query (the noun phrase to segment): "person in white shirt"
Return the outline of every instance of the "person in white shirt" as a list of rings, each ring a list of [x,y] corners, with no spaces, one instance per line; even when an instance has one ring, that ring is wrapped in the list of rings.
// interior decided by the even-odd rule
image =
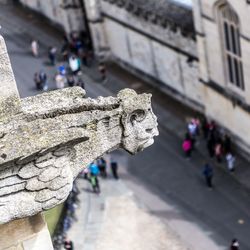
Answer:
[[[228,170],[232,172],[233,171],[235,170],[235,165],[234,167],[235,163],[235,157],[233,156],[231,152],[230,152],[226,154],[226,158]]]
[[[80,69],[80,65],[79,58],[77,58],[77,57],[73,55],[73,57],[72,55],[69,59],[69,66],[73,74],[77,74],[78,73]]]
[[[34,57],[38,57],[38,50],[39,48],[37,40],[32,40],[31,45],[31,51]]]

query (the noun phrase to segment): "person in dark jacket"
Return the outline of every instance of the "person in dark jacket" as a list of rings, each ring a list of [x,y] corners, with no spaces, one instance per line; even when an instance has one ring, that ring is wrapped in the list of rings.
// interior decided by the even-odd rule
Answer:
[[[205,163],[203,170],[203,174],[205,178],[207,186],[210,188],[214,187],[213,186],[212,183],[213,173],[213,169],[209,163]]]
[[[101,177],[105,178],[107,177],[106,164],[107,166],[106,161],[102,156],[101,158],[97,160],[97,162],[100,172]]]
[[[239,250],[239,243],[237,239],[233,239],[230,246],[230,250]]]
[[[67,239],[65,239],[64,244],[64,249],[69,250],[74,250],[73,243],[71,240]]]
[[[111,171],[113,176],[117,181],[119,179],[118,172],[118,163],[112,158],[111,158],[110,163]]]

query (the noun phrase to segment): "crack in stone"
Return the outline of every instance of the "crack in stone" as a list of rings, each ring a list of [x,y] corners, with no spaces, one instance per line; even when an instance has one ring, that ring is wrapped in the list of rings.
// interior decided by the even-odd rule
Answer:
[[[89,111],[111,111],[116,109],[119,108],[120,104],[119,101],[118,103],[105,105],[98,105],[98,104],[90,106],[84,105],[77,107],[69,109],[60,109],[48,112],[49,113],[40,113],[34,114],[24,113],[25,117],[23,118],[30,122],[35,120],[38,119],[48,119],[58,117],[64,115],[71,114],[75,114],[84,112]]]
[[[3,139],[6,135],[8,133],[1,132],[0,135],[0,139]]]

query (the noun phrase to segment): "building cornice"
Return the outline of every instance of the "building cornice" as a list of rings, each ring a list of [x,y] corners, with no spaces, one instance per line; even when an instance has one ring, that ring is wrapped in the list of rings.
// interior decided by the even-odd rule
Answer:
[[[250,105],[246,103],[243,97],[236,93],[228,89],[226,89],[224,88],[214,81],[210,80],[208,81],[202,80],[204,79],[199,79],[199,81],[205,85],[221,95],[227,99],[231,101],[233,106],[238,106],[248,113],[250,113]]]
[[[102,16],[118,23],[123,26],[140,34],[147,37],[152,40],[169,48],[177,52],[186,56],[192,60],[198,61],[198,57],[195,56],[181,49],[159,39],[154,36],[147,33],[140,29],[136,28],[136,27],[131,25],[116,18],[104,12],[102,12]]]
[[[240,37],[248,42],[250,42],[250,37],[248,37],[244,35],[241,34]]]
[[[211,22],[215,23],[215,20],[207,15],[203,13],[201,14],[202,18],[203,18]]]
[[[169,15],[166,13],[157,11],[158,5],[161,4],[159,0],[154,0],[157,7],[153,8],[151,5],[152,8],[147,7],[147,4],[142,4],[133,0],[101,0],[111,4],[115,5],[120,8],[123,8],[134,15],[142,18],[145,20],[154,24],[162,26],[164,28],[168,28],[174,32],[176,32],[179,28],[183,36],[191,38],[195,40],[195,33],[193,19],[192,15],[192,11],[179,6],[171,2],[172,3],[168,5],[175,6],[175,9],[179,9],[178,8],[186,13],[184,16],[186,18],[190,16],[188,24],[186,20],[180,20],[180,16],[175,18],[175,14],[171,13],[170,14],[171,10],[169,10]],[[176,12],[176,16],[178,15]]]

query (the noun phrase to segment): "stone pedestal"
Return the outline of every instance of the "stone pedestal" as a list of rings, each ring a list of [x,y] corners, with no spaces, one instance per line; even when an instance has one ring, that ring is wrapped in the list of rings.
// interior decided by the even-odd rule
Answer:
[[[0,250],[4,249],[5,250],[45,250],[43,249],[49,250],[53,250],[53,248],[49,232],[46,223],[42,214],[37,214],[37,215],[30,217],[18,220],[12,221],[6,224],[0,225]]]

